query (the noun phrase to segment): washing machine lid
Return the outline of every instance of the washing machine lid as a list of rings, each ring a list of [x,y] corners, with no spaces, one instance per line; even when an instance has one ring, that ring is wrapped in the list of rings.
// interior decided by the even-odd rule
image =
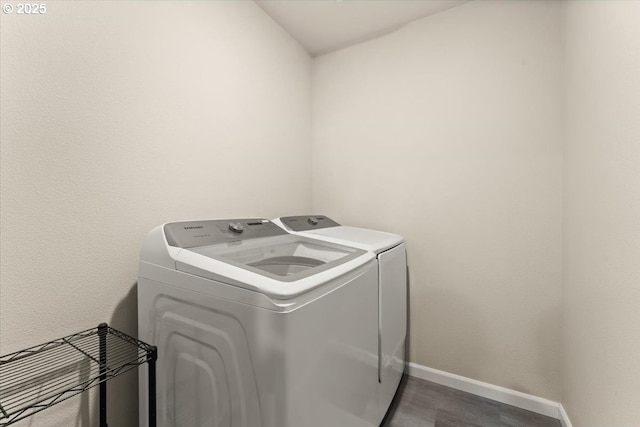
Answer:
[[[348,226],[343,226],[323,215],[309,215],[305,216],[292,216],[279,218],[273,222],[280,225],[286,230],[293,233],[323,240],[323,241],[346,245],[376,253],[380,253],[398,245],[404,242],[404,238],[399,235],[380,231]]]
[[[165,224],[164,228],[167,244],[178,249],[174,256],[176,270],[257,291],[278,299],[286,299],[299,295],[334,280],[374,259],[364,250],[289,234],[268,220],[222,220],[196,221]]]

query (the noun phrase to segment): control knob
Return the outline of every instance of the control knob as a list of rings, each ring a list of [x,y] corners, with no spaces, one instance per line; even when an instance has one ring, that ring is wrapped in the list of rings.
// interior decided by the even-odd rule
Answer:
[[[315,226],[316,225],[318,224],[318,219],[314,217],[309,217],[307,220],[308,223]]]
[[[241,233],[244,231],[244,228],[242,224],[238,222],[232,222],[228,224],[228,229],[233,232],[236,233],[240,234]]]

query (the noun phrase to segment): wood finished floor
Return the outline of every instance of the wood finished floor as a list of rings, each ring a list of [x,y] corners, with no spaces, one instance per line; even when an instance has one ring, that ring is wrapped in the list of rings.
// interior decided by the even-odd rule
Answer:
[[[405,375],[393,403],[381,427],[561,427],[559,420],[491,400],[468,393]]]

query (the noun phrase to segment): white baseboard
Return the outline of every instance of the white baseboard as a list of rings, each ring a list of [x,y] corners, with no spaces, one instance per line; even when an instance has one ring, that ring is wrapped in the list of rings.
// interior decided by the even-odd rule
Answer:
[[[407,373],[412,376],[446,386],[467,392],[513,406],[534,412],[560,420],[563,427],[572,427],[568,417],[561,404],[556,402],[528,394],[487,383],[439,370],[427,367],[411,362],[407,364]]]
[[[568,415],[565,410],[562,404],[560,404],[559,407],[559,419],[562,425],[562,427],[572,427],[572,424],[569,419]]]

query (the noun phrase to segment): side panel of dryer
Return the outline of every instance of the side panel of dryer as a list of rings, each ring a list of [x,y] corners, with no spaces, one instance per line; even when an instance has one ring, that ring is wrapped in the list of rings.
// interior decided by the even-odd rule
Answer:
[[[379,393],[380,419],[384,416],[394,396],[404,371],[405,365],[405,347],[407,324],[407,288],[406,257],[405,244],[403,243],[398,246],[379,254],[379,281],[380,285],[379,296],[380,366],[380,384]]]

